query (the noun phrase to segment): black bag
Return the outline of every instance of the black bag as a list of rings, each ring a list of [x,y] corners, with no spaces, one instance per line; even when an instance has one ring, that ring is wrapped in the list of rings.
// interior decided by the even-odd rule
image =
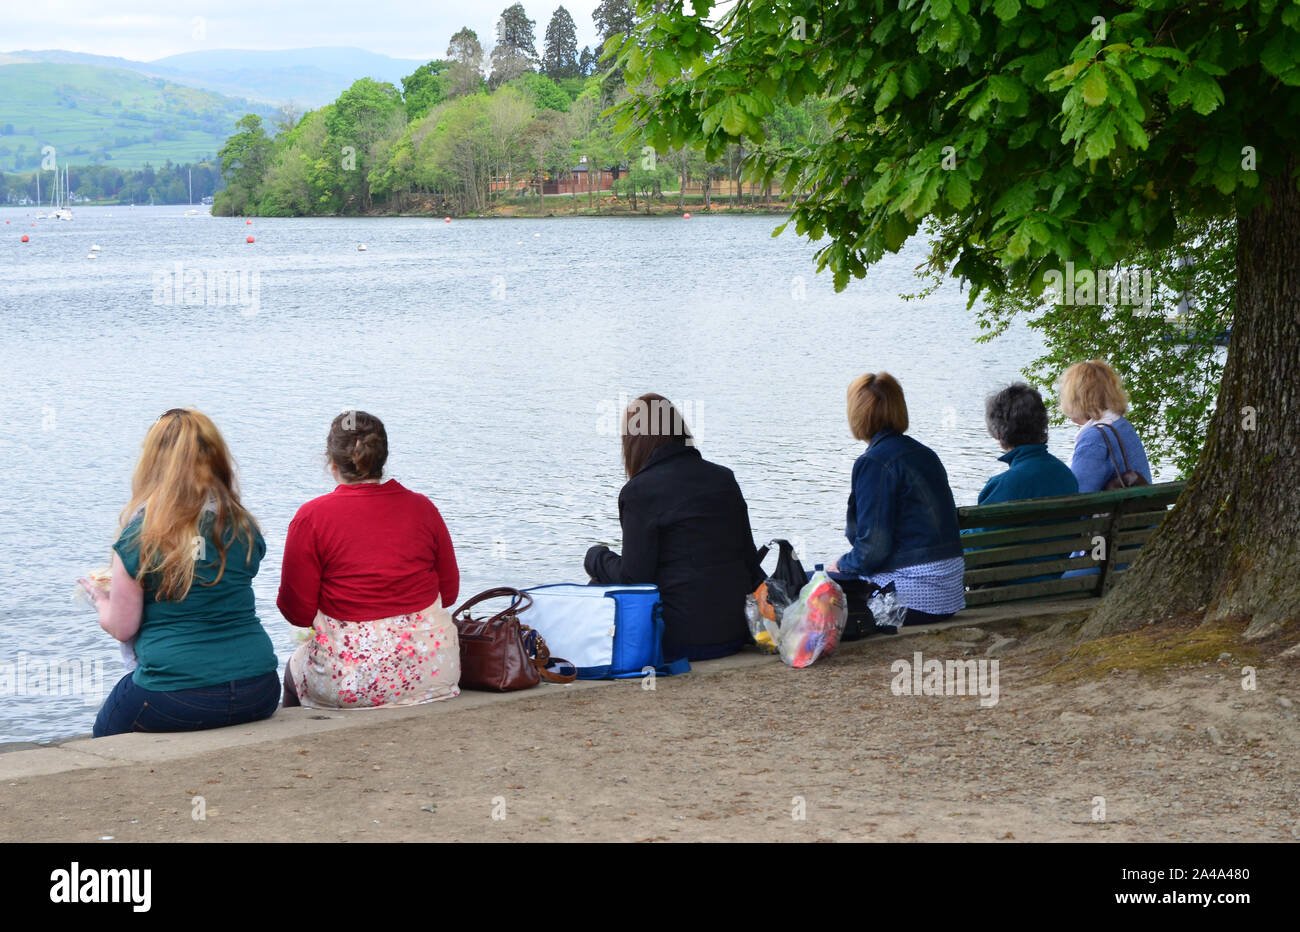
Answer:
[[[847,610],[846,624],[840,638],[841,642],[854,641],[877,631],[874,622],[874,618],[868,606],[868,601],[881,588],[868,580],[845,575],[835,580],[844,592]]]
[[[781,614],[787,606],[797,599],[799,593],[808,580],[808,576],[789,541],[784,539],[776,539],[758,550],[757,557],[760,564],[765,559],[773,545],[778,546],[778,556],[775,569],[766,579],[767,592],[766,597],[768,602],[776,612],[778,622]]]

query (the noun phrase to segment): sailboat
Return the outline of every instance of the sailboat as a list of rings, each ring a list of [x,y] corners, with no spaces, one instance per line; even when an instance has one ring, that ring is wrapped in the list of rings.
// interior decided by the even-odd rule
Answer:
[[[70,204],[70,195],[69,191],[70,183],[69,169],[65,167],[62,182],[59,189],[61,195],[58,201],[58,206],[51,216],[54,219],[70,221],[74,219]]]

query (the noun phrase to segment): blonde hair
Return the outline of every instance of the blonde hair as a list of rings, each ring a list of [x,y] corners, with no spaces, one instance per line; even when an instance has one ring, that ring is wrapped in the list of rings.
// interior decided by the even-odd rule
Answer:
[[[851,382],[847,391],[847,416],[852,435],[857,439],[868,443],[878,431],[889,429],[902,433],[906,432],[909,423],[907,408],[901,387],[894,377],[883,371],[879,373],[868,373],[858,377]]]
[[[1098,419],[1109,410],[1120,416],[1128,412],[1129,398],[1118,373],[1105,360],[1095,359],[1088,361],[1075,363],[1064,372],[1058,384],[1059,405],[1063,413],[1070,418]]]
[[[225,530],[228,525],[245,539],[247,554],[251,558],[257,526],[255,520],[241,504],[234,475],[234,465],[225,442],[211,419],[195,409],[172,409],[163,414],[145,436],[142,455],[133,474],[131,499],[120,515],[120,524],[124,529],[142,507],[144,511],[139,537],[139,561],[136,579],[142,583],[146,574],[155,573],[160,577],[155,600],[181,601],[188,595],[194,579],[202,513],[210,497],[216,502],[211,534],[216,547],[219,566],[213,585],[222,578],[226,564]]]

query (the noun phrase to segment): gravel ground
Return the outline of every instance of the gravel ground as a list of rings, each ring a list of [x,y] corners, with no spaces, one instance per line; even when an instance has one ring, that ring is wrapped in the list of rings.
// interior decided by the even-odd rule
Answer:
[[[776,662],[745,669],[659,680],[652,691],[635,681],[583,693],[532,696],[496,706],[231,749],[173,762],[113,767],[25,779],[0,786],[0,841],[300,840],[937,841],[1241,841],[1299,839],[1300,663],[1287,659],[1259,660],[1255,690],[1243,689],[1242,663],[1228,655],[1149,673],[1117,668],[1100,676],[1060,677],[1066,634],[1059,623],[1048,630],[993,633],[971,629],[905,638],[873,637],[803,671]],[[917,650],[927,659],[997,659],[999,697],[990,708],[976,695],[894,695],[895,661],[911,660]],[[202,796],[205,819],[196,819],[195,796]]]

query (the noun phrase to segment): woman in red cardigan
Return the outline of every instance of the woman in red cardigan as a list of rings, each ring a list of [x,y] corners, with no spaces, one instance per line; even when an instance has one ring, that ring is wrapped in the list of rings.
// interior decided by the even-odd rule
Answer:
[[[277,606],[290,624],[313,629],[311,638],[294,652],[285,671],[284,705],[345,709],[418,704],[457,696],[460,667],[457,633],[448,611],[458,596],[459,574],[451,539],[439,511],[428,498],[382,476],[389,449],[383,422],[368,413],[353,410],[334,418],[327,441],[327,456],[337,489],[304,504],[291,522],[286,539]]]

